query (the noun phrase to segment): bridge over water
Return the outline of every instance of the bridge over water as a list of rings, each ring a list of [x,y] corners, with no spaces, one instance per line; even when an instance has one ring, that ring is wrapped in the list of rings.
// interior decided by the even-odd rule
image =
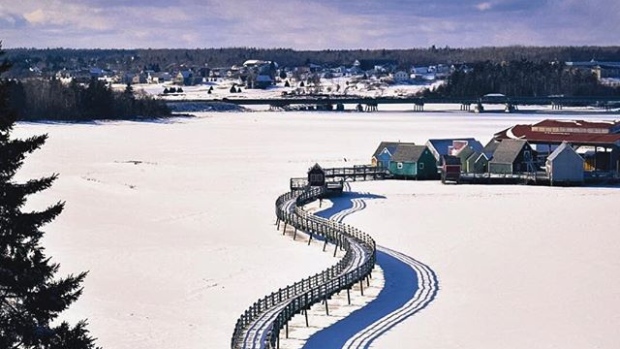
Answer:
[[[470,110],[472,105],[479,108],[484,104],[501,105],[506,106],[506,111],[512,111],[516,106],[535,105],[549,105],[556,109],[560,109],[564,106],[598,106],[609,109],[620,104],[620,96],[581,96],[577,97],[561,96],[529,97],[488,96],[478,97],[363,97],[315,95],[287,97],[286,96],[275,98],[242,98],[238,97],[218,99],[190,99],[166,100],[167,104],[186,103],[212,103],[217,102],[241,105],[264,105],[279,108],[300,105],[311,105],[326,110],[340,109],[337,107],[346,105],[365,106],[364,110],[377,111],[380,104],[395,104],[412,105],[414,111],[422,111],[425,104],[451,104],[460,106],[460,110]]]

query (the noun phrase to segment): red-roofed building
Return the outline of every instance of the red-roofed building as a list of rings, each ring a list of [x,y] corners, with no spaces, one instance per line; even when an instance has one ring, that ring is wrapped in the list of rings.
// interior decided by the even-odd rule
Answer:
[[[585,171],[606,172],[613,172],[616,176],[620,175],[620,121],[599,121],[595,122],[580,120],[556,120],[548,119],[532,125],[516,125],[495,134],[494,139],[498,141],[505,139],[519,139],[526,140],[535,147],[542,160],[563,142],[568,142],[576,149],[585,160]]]

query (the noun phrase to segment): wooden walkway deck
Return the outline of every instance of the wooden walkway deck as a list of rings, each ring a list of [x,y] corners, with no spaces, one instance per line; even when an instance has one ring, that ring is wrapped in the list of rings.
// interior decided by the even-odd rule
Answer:
[[[336,183],[341,184],[348,181],[358,181],[381,180],[392,177],[387,169],[370,165],[357,165],[352,167],[324,168],[325,180],[327,188],[337,189]],[[290,188],[292,191],[305,189],[308,185],[308,177],[297,177],[290,179]]]

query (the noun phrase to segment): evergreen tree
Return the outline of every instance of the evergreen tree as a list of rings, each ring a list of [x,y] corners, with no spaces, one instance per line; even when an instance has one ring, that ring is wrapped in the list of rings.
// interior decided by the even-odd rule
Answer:
[[[27,196],[49,188],[57,175],[28,181],[24,183],[14,183],[13,177],[21,166],[26,155],[43,145],[46,139],[46,135],[35,136],[27,139],[12,139],[10,135],[17,116],[10,108],[9,95],[6,81],[0,79],[0,349],[94,349],[94,339],[90,337],[84,321],[80,322],[75,326],[71,326],[65,322],[59,323],[55,321],[59,314],[78,298],[82,292],[81,284],[87,273],[61,278],[55,277],[60,265],[51,262],[40,243],[43,233],[40,229],[44,224],[48,223],[61,213],[64,203],[59,202],[42,211],[34,212],[22,212]],[[8,70],[9,64],[5,61],[0,64],[0,74]]]

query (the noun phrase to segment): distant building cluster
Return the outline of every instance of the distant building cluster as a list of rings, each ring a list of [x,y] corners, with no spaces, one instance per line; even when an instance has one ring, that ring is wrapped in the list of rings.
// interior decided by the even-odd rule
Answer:
[[[466,64],[436,64],[405,66],[392,59],[356,59],[348,65],[318,64],[309,62],[301,66],[280,66],[274,61],[252,59],[229,67],[187,66],[172,63],[164,67],[145,67],[141,70],[125,70],[121,67],[107,68],[96,66],[88,66],[78,69],[63,69],[56,72],[55,77],[64,81],[76,81],[80,83],[87,83],[94,78],[112,83],[133,84],[156,84],[167,83],[179,86],[189,86],[215,82],[227,82],[248,88],[267,88],[279,82],[288,82],[291,87],[300,86],[309,87],[320,84],[321,79],[332,79],[342,77],[378,81],[388,84],[414,84],[445,79],[456,71],[471,71],[471,67]],[[591,60],[583,62],[566,62],[566,68],[594,74],[600,82],[610,85],[620,85],[620,62],[604,62]],[[41,74],[42,68],[34,64],[30,69],[33,76]]]
[[[97,79],[112,83],[133,84],[155,84],[168,83],[180,86],[187,86],[198,85],[210,82],[232,82],[247,88],[266,88],[275,84],[279,81],[286,81],[299,85],[318,84],[321,79],[330,79],[342,77],[355,77],[361,79],[373,79],[388,83],[403,84],[431,81],[444,79],[457,69],[470,70],[466,65],[449,65],[439,64],[424,66],[417,66],[401,67],[396,60],[386,59],[373,60],[369,59],[356,60],[348,66],[338,66],[309,63],[303,66],[287,67],[282,67],[272,60],[247,60],[241,64],[228,67],[179,67],[173,64],[163,69],[146,69],[139,71],[126,71],[115,69],[106,69],[98,67],[87,67],[73,70],[63,69],[55,73],[55,77],[66,82],[74,80],[80,83],[87,83],[92,79]],[[36,75],[37,67],[30,70]]]
[[[430,139],[423,145],[403,142],[381,142],[372,156],[371,165],[384,168],[394,177],[408,179],[440,179],[444,181],[461,182],[533,182],[540,181],[554,185],[580,184],[591,181],[620,180],[620,121],[605,121],[595,122],[579,120],[554,120],[548,119],[532,125],[517,125],[496,133],[484,147],[478,140],[472,138]]]

